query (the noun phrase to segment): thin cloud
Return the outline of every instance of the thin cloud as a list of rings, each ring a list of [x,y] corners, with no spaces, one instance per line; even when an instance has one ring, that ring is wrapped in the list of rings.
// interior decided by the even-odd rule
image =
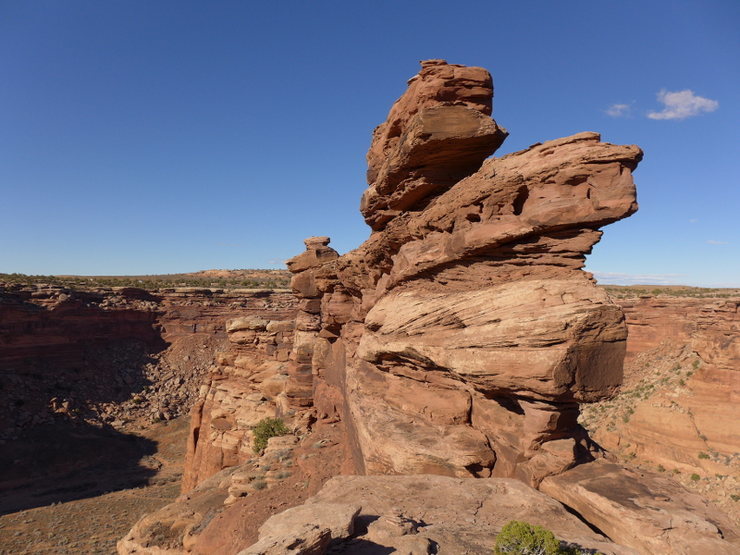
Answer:
[[[706,243],[712,245],[728,245],[729,243],[730,242],[715,240],[707,240]]]
[[[719,106],[719,102],[696,95],[689,89],[671,92],[664,89],[657,93],[657,98],[664,106],[663,110],[656,112],[649,112],[646,117],[656,120],[680,120],[707,112],[714,112]]]
[[[614,118],[623,117],[630,115],[631,111],[631,106],[628,104],[612,104],[605,112],[606,114]]]
[[[285,260],[281,258],[272,258],[267,260],[268,265],[283,265],[285,264]]]
[[[688,220],[688,222],[692,224],[700,222],[698,221],[700,220],[696,218],[693,218]]]
[[[634,274],[614,272],[605,272],[593,271],[593,275],[599,283],[619,285],[673,285],[677,283],[677,278],[683,277],[685,274]]]

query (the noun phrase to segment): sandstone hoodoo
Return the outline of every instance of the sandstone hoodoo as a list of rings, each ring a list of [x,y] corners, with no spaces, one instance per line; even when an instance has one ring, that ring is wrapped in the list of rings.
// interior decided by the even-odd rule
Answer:
[[[248,321],[229,324],[230,341],[242,350],[224,355],[194,415],[186,493],[175,503],[141,520],[119,544],[119,553],[239,553],[306,553],[409,552],[489,553],[496,534],[507,520],[521,518],[552,526],[561,539],[606,553],[663,552],[693,553],[692,544],[712,553],[733,553],[738,538],[725,517],[674,483],[603,461],[603,453],[578,422],[579,405],[613,397],[622,382],[627,333],[624,313],[583,269],[585,257],[601,237],[601,228],[638,210],[632,174],[643,154],[637,146],[612,145],[590,131],[536,145],[522,151],[489,159],[508,134],[492,120],[493,83],[488,71],[429,59],[374,133],[368,156],[368,185],[360,209],[373,233],[360,247],[340,257],[326,236],[306,239],[306,251],[287,262],[299,307],[292,336],[279,324]],[[250,452],[254,424],[265,416],[282,418],[294,434],[269,440],[264,454]],[[605,535],[595,532],[554,500],[570,506]],[[459,502],[446,514],[438,491]],[[253,355],[265,343],[276,347],[268,357]],[[305,501],[302,507],[284,512],[258,528],[266,517]],[[649,539],[642,538],[641,522],[648,523]],[[661,498],[655,509],[646,510],[651,498]],[[327,479],[337,473],[367,476]]]
[[[620,383],[626,336],[623,314],[582,270],[585,256],[602,235],[598,228],[632,214],[637,208],[631,173],[643,155],[638,147],[605,144],[592,132],[536,145],[522,152],[486,160],[507,135],[490,117],[493,87],[488,71],[428,60],[374,134],[368,157],[369,187],[363,198],[362,213],[375,232],[359,249],[321,264],[312,247],[291,262],[294,290],[307,306],[320,306],[310,350],[315,404],[320,415],[334,414],[350,424],[357,472],[372,473],[432,473],[459,476],[515,476],[534,486],[546,476],[593,457],[588,439],[577,423],[578,403],[606,398]],[[311,268],[302,261],[308,257],[316,261]],[[295,378],[295,388],[307,384]]]

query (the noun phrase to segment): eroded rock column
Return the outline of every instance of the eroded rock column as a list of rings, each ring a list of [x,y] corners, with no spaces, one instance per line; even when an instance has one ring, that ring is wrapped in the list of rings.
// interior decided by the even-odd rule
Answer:
[[[373,233],[361,247],[339,258],[321,251],[327,244],[314,240],[303,254],[291,261],[294,289],[309,310],[299,318],[289,396],[296,407],[315,403],[320,417],[345,420],[359,473],[430,473],[460,476],[513,476],[533,485],[592,456],[590,441],[577,422],[578,404],[610,396],[621,383],[626,334],[623,313],[582,269],[586,255],[601,236],[600,227],[632,214],[637,208],[631,173],[643,155],[638,147],[603,144],[598,134],[588,132],[532,146],[525,151],[488,159],[508,134],[491,119],[493,83],[487,71],[433,60],[422,62],[422,69],[376,131],[368,155],[368,185],[360,208]]]
[[[327,262],[338,258],[338,253],[329,246],[330,237],[311,237],[304,241],[306,248],[305,252],[287,261],[288,268],[294,275],[291,281],[292,290],[300,300],[296,320],[296,328],[289,366],[289,382],[286,391],[289,407],[296,408],[308,407],[313,404],[313,390],[314,384],[312,362],[316,341],[321,330],[322,294],[315,270]]]

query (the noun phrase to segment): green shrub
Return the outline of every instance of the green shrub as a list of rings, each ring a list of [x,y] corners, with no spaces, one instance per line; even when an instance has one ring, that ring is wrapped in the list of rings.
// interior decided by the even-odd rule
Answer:
[[[703,452],[701,452],[698,454],[698,458],[701,459],[709,459],[710,457],[707,453]]]
[[[558,541],[552,532],[540,526],[536,526],[525,522],[513,520],[505,525],[497,536],[494,551],[495,555],[509,554],[516,555],[559,555],[569,552],[561,549]]]
[[[291,433],[280,418],[265,418],[257,423],[253,430],[254,443],[253,448],[255,453],[260,453],[267,445],[269,438],[288,434]]]
[[[698,474],[694,473],[692,475],[691,473],[690,479],[693,481],[698,481],[700,480],[700,476]]]

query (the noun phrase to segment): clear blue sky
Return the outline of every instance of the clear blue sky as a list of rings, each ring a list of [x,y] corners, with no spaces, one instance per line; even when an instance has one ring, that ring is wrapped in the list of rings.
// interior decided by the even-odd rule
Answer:
[[[641,209],[635,216],[611,226],[587,263],[605,281],[740,286],[740,117],[740,3],[736,1],[479,1],[278,1],[0,1],[0,272],[43,274],[118,274],[171,273],[213,268],[282,267],[281,261],[303,250],[303,237],[328,234],[341,253],[357,246],[370,234],[358,210],[371,131],[385,116],[422,59],[436,58],[490,69],[496,87],[494,118],[512,134],[498,154],[585,130],[599,131],[608,142],[639,144],[646,156],[635,175]]]

